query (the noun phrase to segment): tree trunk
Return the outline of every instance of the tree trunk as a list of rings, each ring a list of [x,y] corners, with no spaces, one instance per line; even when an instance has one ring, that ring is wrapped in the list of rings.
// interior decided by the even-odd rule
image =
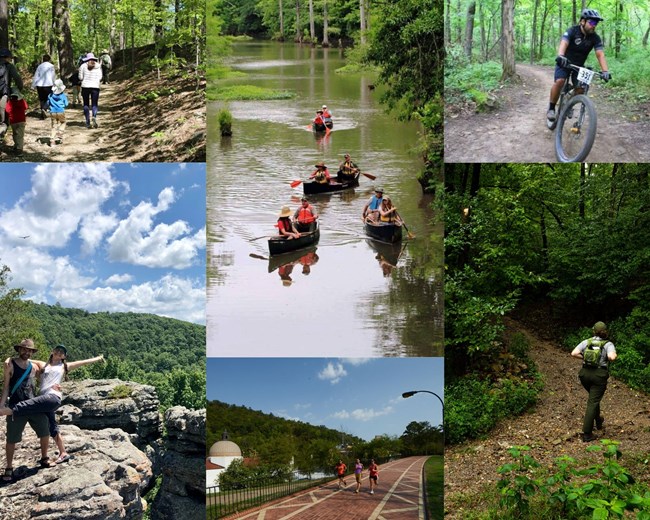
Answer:
[[[530,45],[530,64],[534,64],[536,54],[537,28],[538,14],[538,10],[539,0],[535,0],[533,8],[533,20],[531,36]]]
[[[579,214],[580,218],[584,219],[585,215],[585,203],[586,181],[586,164],[581,162],[580,176],[579,199]]]
[[[503,81],[511,78],[516,75],[515,58],[514,33],[514,0],[502,0],[502,73],[501,80]]]
[[[279,40],[284,42],[284,30],[283,9],[283,0],[278,0],[279,6],[279,16],[280,32],[280,36]]]
[[[300,24],[300,0],[296,0],[296,28],[295,41],[297,42],[301,42],[302,40],[302,36]]]
[[[316,41],[316,39],[314,17],[313,0],[309,0],[309,18],[310,36],[311,42],[313,45]]]
[[[447,45],[451,43],[451,0],[446,0],[446,4],[447,8],[445,14],[444,34],[445,44]]]
[[[487,60],[487,44],[485,26],[485,16],[484,11],[481,4],[479,4],[479,21],[481,40],[481,55],[486,62]]]
[[[466,23],[465,32],[465,41],[464,50],[468,60],[471,62],[472,56],[473,39],[474,23],[475,12],[476,6],[476,2],[472,1],[468,6]]]
[[[7,0],[0,0],[0,47],[5,48],[9,48],[9,37],[8,14],[8,4]]]
[[[642,40],[642,45],[644,48],[647,47],[649,35],[650,35],[650,26],[649,24],[648,28],[645,33]]]
[[[365,0],[360,0],[359,7],[360,5],[360,41],[363,46],[366,42],[366,25],[365,4]]]
[[[329,47],[330,45],[328,34],[328,19],[327,4],[327,0],[323,0],[323,34],[322,47]]]
[[[61,77],[67,77],[74,71],[76,64],[74,59],[70,23],[68,0],[52,0],[52,16],[54,32],[59,62],[59,73]]]
[[[624,14],[624,9],[623,0],[618,0],[616,8],[615,31],[615,57],[618,58],[621,50],[622,36],[622,29]]]
[[[111,5],[110,17],[109,40],[109,52],[112,57],[117,45],[117,14],[115,2],[112,2]]]

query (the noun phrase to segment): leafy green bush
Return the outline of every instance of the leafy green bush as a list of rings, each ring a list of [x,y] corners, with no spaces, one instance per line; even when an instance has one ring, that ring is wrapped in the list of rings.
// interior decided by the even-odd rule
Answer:
[[[131,397],[132,393],[132,389],[126,385],[116,385],[110,393],[108,397],[112,399],[121,399]]]
[[[445,61],[445,100],[449,103],[454,103],[473,98],[480,100],[481,96],[479,92],[485,95],[498,87],[502,72],[500,63],[491,61],[483,63],[470,63],[460,46],[449,46]]]
[[[217,118],[219,123],[220,131],[222,136],[232,135],[232,123],[233,119],[232,115],[230,111],[226,109],[222,109],[218,114]]]

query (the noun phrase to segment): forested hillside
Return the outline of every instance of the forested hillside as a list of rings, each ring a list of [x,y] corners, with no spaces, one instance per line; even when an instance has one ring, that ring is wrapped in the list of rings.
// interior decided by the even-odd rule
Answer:
[[[93,1],[44,0],[11,2],[0,0],[0,48],[9,49],[24,84],[22,93],[28,105],[24,152],[27,159],[33,161],[65,161],[100,160],[123,161],[197,161],[205,158],[204,72],[205,68],[205,2],[198,0],[138,0],[97,2]],[[45,136],[49,134],[49,121],[40,121],[40,103],[35,91],[30,88],[33,76],[44,55],[50,56],[58,78],[64,79],[70,104],[66,110],[67,130],[62,146],[53,146]],[[80,65],[80,58],[91,52],[96,58],[108,53],[112,62],[109,72],[110,83],[100,85],[98,128],[89,130],[83,125],[84,115],[79,104],[74,108],[70,76]]]
[[[526,340],[519,336],[509,338],[504,335],[504,315],[516,317],[545,338],[565,345],[565,357],[583,339],[590,336],[595,321],[605,321],[619,356],[609,372],[635,389],[650,392],[649,300],[650,270],[647,244],[650,238],[650,180],[646,166],[633,164],[531,165],[449,165],[446,170],[445,254],[447,267],[445,304],[446,346],[445,356],[448,438],[457,441],[486,432],[498,418],[524,411],[537,397],[535,370],[529,361]]]

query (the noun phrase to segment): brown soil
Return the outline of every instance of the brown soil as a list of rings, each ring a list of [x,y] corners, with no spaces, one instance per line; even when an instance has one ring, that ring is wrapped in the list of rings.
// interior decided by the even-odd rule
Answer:
[[[545,123],[549,94],[553,76],[553,69],[548,67],[517,64],[518,81],[511,82],[503,86],[496,92],[496,108],[486,113],[477,113],[470,107],[446,106],[444,126],[444,160],[449,163],[464,163],[485,162],[514,163],[556,162],[554,132],[548,130]],[[595,103],[598,117],[596,139],[588,158],[589,162],[601,162],[605,163],[626,162],[641,163],[650,162],[650,141],[646,137],[650,132],[650,112],[647,106],[642,106],[637,103],[626,106],[608,94],[599,79],[588,93]]]
[[[20,160],[6,153],[13,145],[10,129],[5,139],[5,144],[0,146],[0,161],[59,162],[204,162],[206,154],[206,140],[205,81],[203,77],[198,84],[191,71],[165,72],[159,80],[155,71],[132,77],[126,67],[117,65],[111,75],[109,85],[101,85],[97,122],[100,127],[96,129],[86,129],[82,106],[72,107],[72,88],[65,89],[70,103],[66,113],[67,126],[62,144],[50,143],[51,123],[49,119],[41,120],[38,108],[38,100],[32,101],[33,96],[29,95],[28,102],[30,106],[25,132],[24,155]],[[139,97],[151,92],[159,92],[163,94],[150,102]],[[27,91],[32,78],[23,73],[23,80]]]
[[[470,441],[447,449],[445,455],[445,516],[451,519],[461,519],[466,511],[480,509],[482,505],[481,494],[499,479],[497,468],[512,459],[506,449],[518,445],[531,446],[530,454],[544,467],[552,467],[556,457],[567,455],[579,460],[595,461],[597,456],[586,452],[587,443],[583,443],[580,437],[587,395],[577,379],[580,363],[552,341],[542,340],[518,322],[507,319],[507,334],[524,333],[530,344],[530,353],[544,380],[545,385],[536,407],[527,414],[502,421],[485,439]],[[594,432],[597,437],[619,441],[623,456],[621,463],[628,468],[625,462],[635,455],[646,456],[650,451],[650,395],[633,390],[611,376],[600,409],[605,419],[604,430]],[[646,466],[644,475],[635,474],[638,481],[650,480],[650,469]]]

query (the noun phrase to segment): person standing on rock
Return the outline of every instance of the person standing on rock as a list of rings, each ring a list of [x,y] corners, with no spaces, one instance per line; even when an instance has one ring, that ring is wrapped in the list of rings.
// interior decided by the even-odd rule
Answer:
[[[17,417],[26,416],[36,413],[46,413],[49,423],[49,432],[59,449],[59,456],[55,463],[57,464],[68,461],[70,457],[66,452],[56,419],[55,412],[61,405],[62,395],[60,384],[66,379],[68,372],[79,367],[104,360],[103,355],[89,359],[66,363],[67,351],[65,346],[61,344],[53,349],[47,363],[35,360],[33,362],[38,368],[41,375],[40,391],[38,396],[20,402],[13,405],[0,407],[0,415],[5,415]]]
[[[32,87],[37,90],[40,105],[41,115],[41,119],[44,120],[49,110],[48,97],[52,91],[56,76],[55,66],[52,64],[50,55],[44,54],[42,57],[42,62],[36,69],[32,82]]]
[[[0,399],[0,406],[4,408],[7,403],[11,406],[15,406],[20,402],[34,397],[34,377],[38,370],[38,365],[30,361],[31,357],[37,350],[32,339],[24,339],[20,344],[13,346],[18,354],[15,358],[7,358],[4,364],[4,381],[2,395]],[[40,463],[41,467],[51,467],[55,464],[50,462],[48,456],[49,441],[48,418],[44,413],[33,413],[29,415],[15,418],[7,418],[6,447],[6,466],[2,479],[6,482],[13,481],[13,460],[16,446],[22,439],[22,434],[27,423],[32,427],[40,441],[41,456]]]
[[[582,440],[587,443],[596,439],[593,433],[594,423],[598,430],[603,428],[604,418],[601,413],[600,403],[606,390],[609,373],[609,363],[615,360],[617,356],[614,344],[607,339],[608,333],[605,323],[598,321],[593,328],[594,336],[581,342],[572,352],[571,356],[583,360],[583,366],[579,373],[579,379],[582,385],[589,394],[583,424]]]
[[[6,116],[5,108],[11,92],[11,88],[15,86],[21,91],[24,89],[23,81],[15,66],[12,62],[13,56],[10,50],[3,47],[0,51],[0,139],[2,139],[7,131],[9,123]]]
[[[81,82],[81,92],[83,103],[83,107],[86,123],[86,128],[98,128],[97,120],[98,104],[100,89],[100,84],[102,77],[102,69],[98,64],[98,60],[91,51],[86,56],[83,63],[79,69],[79,78]]]

